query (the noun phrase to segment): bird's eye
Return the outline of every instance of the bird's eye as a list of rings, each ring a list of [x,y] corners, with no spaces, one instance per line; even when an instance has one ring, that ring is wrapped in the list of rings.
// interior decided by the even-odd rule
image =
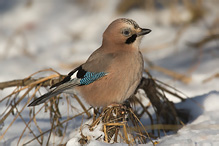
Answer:
[[[127,37],[128,35],[129,37],[131,33],[129,29],[124,29],[122,32],[123,35]]]

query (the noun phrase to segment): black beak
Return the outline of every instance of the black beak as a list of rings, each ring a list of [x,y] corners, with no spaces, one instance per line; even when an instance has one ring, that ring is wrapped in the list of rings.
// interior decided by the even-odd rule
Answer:
[[[141,28],[141,30],[138,34],[137,32],[137,36],[140,36],[145,35],[151,32],[151,31],[152,30],[148,29]]]

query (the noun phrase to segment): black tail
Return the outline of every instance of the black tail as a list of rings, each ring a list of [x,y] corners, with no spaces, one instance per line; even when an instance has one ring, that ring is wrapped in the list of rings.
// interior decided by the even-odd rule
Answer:
[[[56,96],[58,93],[59,95],[59,93],[51,91],[47,93],[36,99],[29,104],[28,107],[33,106],[35,106],[43,103],[50,98]]]
[[[43,103],[50,98],[55,96],[65,91],[66,90],[67,90],[74,87],[75,85],[79,85],[80,83],[80,79],[76,79],[74,80],[73,80],[69,82],[67,82],[58,86],[58,87],[47,93],[36,99],[28,105],[28,107],[31,106],[35,106]]]

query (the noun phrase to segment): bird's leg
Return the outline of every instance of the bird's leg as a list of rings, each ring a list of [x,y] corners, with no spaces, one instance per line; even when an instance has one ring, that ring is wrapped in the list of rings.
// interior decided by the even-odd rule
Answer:
[[[129,100],[125,100],[122,105],[123,107],[127,108],[131,108],[130,101]]]
[[[97,115],[99,112],[99,108],[93,108],[94,110],[93,119],[93,123],[96,119]]]

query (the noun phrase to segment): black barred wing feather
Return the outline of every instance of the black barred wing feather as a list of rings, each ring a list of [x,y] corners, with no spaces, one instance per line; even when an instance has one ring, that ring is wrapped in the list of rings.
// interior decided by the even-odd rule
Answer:
[[[106,73],[104,72],[94,73],[90,72],[86,72],[86,73],[82,79],[80,81],[80,85],[87,85],[94,82],[95,81],[102,77],[106,75]]]

